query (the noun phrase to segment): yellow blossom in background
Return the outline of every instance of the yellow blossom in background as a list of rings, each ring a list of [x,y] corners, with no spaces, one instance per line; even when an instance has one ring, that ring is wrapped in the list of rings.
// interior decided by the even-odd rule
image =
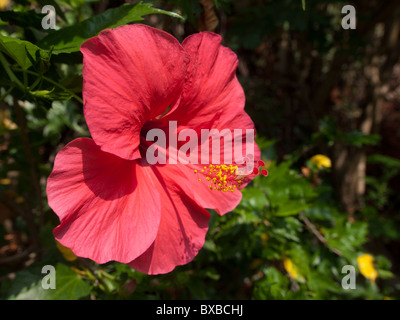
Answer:
[[[77,256],[73,253],[71,249],[64,246],[60,243],[57,241],[56,240],[56,245],[58,249],[62,254],[64,258],[68,261],[73,261],[77,259]]]
[[[362,275],[366,278],[370,280],[374,283],[376,279],[378,276],[378,274],[373,264],[374,259],[372,255],[368,254],[364,254],[360,256],[357,259],[358,266]]]
[[[25,200],[22,196],[18,196],[15,198],[15,202],[18,204],[21,204],[25,202]]]
[[[263,246],[265,246],[267,242],[268,238],[268,235],[266,233],[262,233],[264,234],[261,234],[261,238]]]
[[[3,128],[10,130],[14,130],[17,129],[17,125],[10,119],[10,114],[9,110],[0,110],[0,129],[4,129]],[[0,0],[0,4],[1,2],[3,0]]]
[[[305,280],[300,274],[296,266],[292,261],[292,260],[286,257],[282,259],[284,260],[283,261],[284,267],[285,269],[292,279],[296,280],[300,282],[304,282]]]
[[[0,179],[0,184],[3,185],[7,185],[11,184],[11,180],[8,178],[4,178]]]
[[[9,4],[10,0],[0,0],[0,10],[1,10],[5,9],[8,4]]]
[[[324,167],[329,168],[331,167],[331,162],[330,158],[324,155],[318,154],[311,157],[310,161],[315,164],[316,164],[318,168]]]
[[[287,258],[284,258],[283,263],[284,263],[284,267],[285,269],[288,273],[293,279],[297,279],[298,278],[298,274],[296,269],[291,259]]]

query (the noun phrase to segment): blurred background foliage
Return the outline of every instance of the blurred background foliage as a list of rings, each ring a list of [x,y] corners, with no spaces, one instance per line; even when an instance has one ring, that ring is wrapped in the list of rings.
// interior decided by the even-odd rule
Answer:
[[[399,1],[278,0],[174,0],[152,1],[64,0],[0,0],[0,299],[394,299],[400,298],[400,221],[399,216],[400,128],[400,5]],[[192,33],[206,30],[221,33],[224,45],[233,49],[239,57],[238,77],[245,90],[247,102],[246,109],[256,124],[258,139],[268,176],[259,175],[243,192],[243,200],[234,211],[221,217],[213,213],[205,245],[193,262],[165,275],[149,276],[138,272],[123,264],[113,262],[102,265],[80,258],[55,242],[52,232],[59,220],[47,205],[45,186],[57,151],[74,138],[89,135],[82,112],[82,56],[78,49],[81,43],[104,29],[140,21],[171,33],[181,41]],[[341,27],[342,7],[346,4],[355,5],[358,28],[345,30]],[[44,30],[41,25],[43,5],[54,5],[57,14],[56,30]],[[42,290],[43,265],[53,265],[56,269],[57,290]],[[342,267],[352,264],[356,271],[356,290],[342,289]]]

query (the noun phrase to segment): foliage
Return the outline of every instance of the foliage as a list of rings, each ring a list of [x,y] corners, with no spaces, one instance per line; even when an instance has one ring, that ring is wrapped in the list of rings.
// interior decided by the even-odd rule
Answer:
[[[362,206],[350,215],[338,201],[332,173],[335,168],[319,166],[309,159],[314,155],[340,143],[357,148],[366,148],[379,145],[381,137],[377,133],[366,134],[355,128],[344,129],[329,115],[320,118],[316,127],[307,121],[292,123],[296,134],[295,142],[283,148],[276,130],[286,117],[272,93],[280,84],[274,83],[262,90],[269,83],[241,74],[240,79],[244,86],[252,115],[260,132],[258,139],[268,176],[259,175],[243,192],[243,200],[234,211],[221,217],[213,211],[204,248],[192,262],[165,275],[149,276],[136,271],[124,264],[113,262],[101,265],[86,259],[72,257],[56,244],[51,231],[59,223],[46,202],[45,181],[51,170],[56,152],[75,137],[89,135],[82,113],[82,57],[78,49],[83,41],[98,34],[101,30],[139,21],[150,21],[149,14],[168,25],[185,25],[190,30],[195,29],[201,16],[199,1],[149,1],[103,8],[94,0],[56,0],[52,1],[13,1],[5,11],[0,11],[0,289],[0,299],[377,299],[398,298],[399,283],[392,270],[393,260],[379,244],[397,243],[400,239],[398,215],[392,215],[396,210],[396,195],[390,184],[400,171],[400,160],[377,153],[369,155],[367,163],[376,170],[366,178],[367,188]],[[246,1],[237,13],[232,0],[213,1],[219,14],[228,16],[231,23],[226,35],[227,45],[252,60],[265,37],[274,35],[276,28],[306,32],[325,63],[340,34],[333,26],[339,17],[341,1],[322,1],[329,6],[329,19],[320,15],[316,1],[261,1],[264,10],[259,10],[255,1]],[[374,257],[373,266],[379,274],[375,282],[365,278],[360,272],[356,258],[368,252]],[[41,6],[51,3],[55,6],[57,13],[57,30],[44,30],[41,26]],[[42,268],[45,264],[55,266],[57,278],[55,291],[42,289]],[[356,290],[342,289],[342,268],[346,265],[356,266]],[[265,107],[273,111],[274,119],[264,117]],[[304,153],[304,147],[315,153]],[[260,68],[267,63],[259,60]]]

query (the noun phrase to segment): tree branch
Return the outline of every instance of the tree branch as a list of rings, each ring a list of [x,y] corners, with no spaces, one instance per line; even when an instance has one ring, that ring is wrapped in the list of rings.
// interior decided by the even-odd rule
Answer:
[[[320,233],[312,222],[307,218],[303,212],[300,212],[299,214],[301,219],[303,220],[305,224],[311,232],[315,235],[318,240],[330,250],[334,253],[339,256],[342,256],[342,254],[339,250],[335,248],[331,248],[327,242],[326,238]]]

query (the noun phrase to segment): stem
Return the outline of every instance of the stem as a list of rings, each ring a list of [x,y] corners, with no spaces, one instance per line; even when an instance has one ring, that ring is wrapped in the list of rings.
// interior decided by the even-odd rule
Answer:
[[[14,70],[23,72],[40,77],[46,81],[69,93],[77,100],[82,104],[83,104],[83,100],[78,96],[70,90],[66,88],[62,85],[51,79],[43,75],[33,71],[27,70],[23,70],[19,68],[14,68]]]
[[[342,254],[339,250],[335,248],[331,248],[327,242],[326,238],[318,231],[314,224],[312,224],[310,220],[307,218],[303,212],[300,212],[299,215],[300,217],[304,222],[310,231],[315,235],[318,240],[334,253],[339,256],[342,256]]]
[[[28,87],[28,82],[26,69],[25,71],[24,69],[23,73],[24,87]]]
[[[33,246],[31,246],[29,247],[23,251],[16,254],[12,256],[1,258],[0,259],[0,265],[4,264],[8,264],[18,262],[25,259],[30,253],[34,251],[34,250]]]
[[[29,92],[30,91],[34,89],[38,84],[42,82],[42,79],[38,77],[32,85],[28,87]]]
[[[33,187],[37,200],[39,208],[39,224],[40,228],[44,226],[43,214],[44,216],[44,211],[42,195],[39,175],[37,171],[37,162],[32,152],[27,130],[25,122],[25,118],[24,113],[22,109],[17,100],[14,97],[14,107],[17,117],[18,125],[20,129],[24,151],[29,163],[29,167],[31,179]]]
[[[4,95],[0,97],[0,102],[4,100],[12,91],[14,88],[13,86],[9,88]]]
[[[15,75],[11,69],[10,70],[9,64],[2,53],[0,51],[0,61],[2,65],[9,77],[11,81],[15,83],[22,89],[24,89],[25,88],[23,84],[21,82]]]

